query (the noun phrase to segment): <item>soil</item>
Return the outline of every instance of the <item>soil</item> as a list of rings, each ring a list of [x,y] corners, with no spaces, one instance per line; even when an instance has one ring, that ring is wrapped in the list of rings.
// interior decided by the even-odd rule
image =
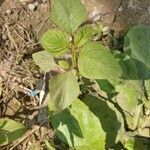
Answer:
[[[51,4],[51,0],[0,0],[0,68],[0,85],[2,85],[2,94],[0,94],[0,117],[7,117],[23,123],[29,128],[29,134],[33,129],[37,128],[31,136],[27,136],[27,138],[21,142],[18,142],[14,148],[17,149],[25,150],[31,149],[31,146],[36,143],[39,147],[39,149],[45,149],[44,142],[44,137],[54,140],[54,135],[52,129],[49,123],[46,111],[43,114],[43,107],[42,110],[39,106],[39,99],[36,97],[27,96],[26,89],[34,90],[36,86],[39,81],[39,79],[43,78],[43,74],[37,67],[34,63],[32,59],[32,55],[34,52],[42,50],[40,43],[40,39],[43,33],[54,25],[48,20],[48,15]],[[131,26],[138,24],[150,24],[150,1],[148,0],[82,0],[86,7],[87,11],[87,21],[93,22],[100,21],[103,25],[107,25],[114,30],[117,36],[121,34],[126,32]],[[4,147],[4,149],[9,149],[13,147],[14,143]]]
[[[126,31],[132,26],[138,24],[150,24],[150,1],[148,0],[105,0],[82,0],[83,2],[86,6],[88,14],[88,19],[94,21],[101,20],[102,24],[107,25],[108,25],[112,28],[117,32],[121,32]]]

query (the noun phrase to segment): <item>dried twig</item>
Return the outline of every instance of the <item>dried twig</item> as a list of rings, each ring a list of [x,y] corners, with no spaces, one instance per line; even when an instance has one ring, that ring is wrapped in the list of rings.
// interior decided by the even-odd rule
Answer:
[[[16,29],[14,29],[14,31],[19,38],[25,42],[26,42],[24,38],[20,35]]]
[[[15,143],[15,144],[9,149],[12,150],[25,140],[27,138],[32,135],[35,131],[39,130],[40,127],[38,126],[34,126],[34,128],[33,129],[28,131],[23,137],[16,142]]]
[[[39,33],[42,29],[48,20],[49,18],[48,16],[42,23],[42,24],[36,33],[38,36]]]
[[[12,37],[10,33],[10,32],[9,28],[7,24],[5,24],[6,29],[8,37],[12,44],[12,46],[13,44],[15,48],[18,53],[19,53],[19,51],[18,47],[15,42],[15,41]]]

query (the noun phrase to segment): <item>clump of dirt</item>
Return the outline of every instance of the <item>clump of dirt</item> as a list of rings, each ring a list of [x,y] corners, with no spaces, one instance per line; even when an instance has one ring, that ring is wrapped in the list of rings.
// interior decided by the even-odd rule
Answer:
[[[112,28],[117,32],[121,32],[126,31],[132,26],[138,24],[150,24],[150,1],[148,0],[125,0],[127,1],[121,0],[83,0],[81,1],[85,4],[88,14],[87,20],[88,19],[94,21],[100,20],[104,25],[108,25]]]

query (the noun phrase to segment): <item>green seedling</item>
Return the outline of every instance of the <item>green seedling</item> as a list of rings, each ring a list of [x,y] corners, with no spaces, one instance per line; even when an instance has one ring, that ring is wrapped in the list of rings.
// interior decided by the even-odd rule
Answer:
[[[64,142],[74,149],[81,150],[102,150],[118,146],[117,143],[121,141],[125,147],[125,141],[129,141],[125,135],[126,131],[125,126],[128,126],[128,130],[135,131],[138,127],[138,120],[140,120],[140,113],[143,107],[149,107],[145,101],[149,101],[150,90],[150,41],[150,26],[140,25],[131,29],[125,38],[124,51],[125,52],[113,51],[105,47],[100,41],[96,41],[96,35],[100,37],[102,27],[96,24],[96,26],[85,24],[86,18],[86,11],[84,6],[80,0],[54,0],[49,17],[56,27],[48,31],[42,36],[41,41],[44,51],[33,54],[33,58],[35,62],[43,71],[47,72],[54,71],[56,67],[62,68],[64,72],[58,73],[51,78],[49,82],[49,100],[48,104],[50,117],[50,121],[54,128],[58,137]],[[131,149],[134,148],[134,140],[132,140]]]

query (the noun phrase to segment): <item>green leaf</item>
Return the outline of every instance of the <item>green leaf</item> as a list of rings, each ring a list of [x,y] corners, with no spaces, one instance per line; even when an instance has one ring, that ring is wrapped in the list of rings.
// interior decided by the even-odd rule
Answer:
[[[139,77],[138,69],[135,61],[129,56],[119,52],[116,52],[115,57],[116,58],[118,59],[118,63],[119,63],[123,71],[123,78],[126,80],[137,80],[141,79]]]
[[[133,58],[134,58],[138,66],[139,70],[140,73],[144,80],[145,79],[150,79],[150,46],[150,26],[146,25],[139,25],[134,27],[130,30],[125,38],[124,47],[125,52],[131,56]]]
[[[71,105],[72,102],[78,97],[79,93],[79,87],[76,76],[75,77],[71,71],[70,71],[58,75],[54,77],[54,78],[50,80],[49,85],[49,90],[50,98],[49,105],[50,109],[56,111],[60,111]]]
[[[89,40],[91,39],[94,32],[94,28],[93,30],[92,26],[83,26],[85,27],[81,27],[77,32],[76,34],[75,32],[75,37],[74,42],[76,46],[81,47]]]
[[[96,80],[96,81],[98,84],[101,90],[107,93],[111,93],[115,92],[115,87],[107,80]]]
[[[65,33],[63,31],[54,29],[55,30],[50,30],[44,33],[43,37],[41,39],[41,43],[44,49],[51,54],[55,56],[60,55],[67,51],[69,48],[69,36]]]
[[[82,24],[86,17],[86,11],[84,6],[81,2],[80,0],[54,0],[54,3],[51,10],[50,15],[50,19],[61,29],[69,33],[72,33]]]
[[[22,124],[12,120],[11,119],[1,118],[0,121],[0,146],[3,146],[8,144],[15,140],[16,140],[24,135],[27,130],[27,128],[23,125]]]
[[[88,106],[90,110],[99,120],[103,130],[104,130],[107,136],[106,135],[105,144],[105,149],[109,148],[113,146],[114,146],[114,144],[118,142],[119,135],[118,134],[123,128],[123,120],[121,115],[118,111],[112,104],[101,99],[90,95],[87,95],[83,100],[84,103]],[[97,150],[99,150],[98,147]]]
[[[118,93],[117,98],[116,96],[116,100],[120,107],[124,110],[131,113],[131,114],[135,112],[136,107],[139,103],[142,98],[142,93],[141,88],[140,81],[136,80],[128,80],[123,83],[116,86],[116,90]]]
[[[54,145],[53,143],[49,142],[46,140],[45,141],[45,145],[46,143],[47,150],[55,150]]]
[[[63,60],[59,60],[61,61],[58,61],[58,65],[64,69],[67,69],[65,70],[69,69],[70,66],[68,62]]]
[[[128,139],[125,143],[124,145],[126,149],[130,150],[134,150],[134,139]]]
[[[43,71],[48,72],[53,69],[56,65],[56,64],[53,58],[48,52],[44,51],[39,51],[41,52],[34,53],[32,56],[35,63],[35,64],[39,66]]]
[[[120,77],[122,76],[122,71],[120,66],[113,56],[109,51],[109,50],[104,47],[104,46],[97,42],[90,42],[84,46],[81,50],[80,54],[79,55],[78,65],[80,74],[85,77],[87,78],[94,79],[105,79],[109,81],[114,84],[116,84],[120,82],[121,81]]]
[[[79,100],[75,100],[72,105],[70,109],[66,109],[60,113],[55,115],[50,118],[52,125],[56,131],[55,134],[63,141],[71,146],[77,150],[104,150],[105,148],[105,141],[106,135],[102,128],[99,118],[93,114],[85,104]]]
[[[140,115],[142,110],[143,104],[141,103],[142,104],[138,104],[138,105],[134,107],[134,111],[132,108],[131,112],[124,111],[126,121],[128,128],[128,129],[135,130],[137,128],[139,121]]]
[[[149,141],[150,140],[145,138],[139,137],[138,136],[136,137],[132,138],[134,137],[126,137],[126,139],[124,143],[124,148],[126,148],[128,150],[149,150],[150,145]]]

